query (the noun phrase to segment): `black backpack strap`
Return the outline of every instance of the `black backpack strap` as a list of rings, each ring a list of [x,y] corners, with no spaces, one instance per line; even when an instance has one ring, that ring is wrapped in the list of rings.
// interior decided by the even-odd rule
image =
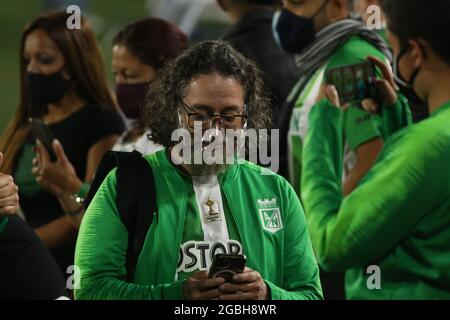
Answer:
[[[107,176],[113,169],[117,167],[117,152],[108,151],[104,156],[97,168],[93,182],[92,182],[88,193],[83,203],[86,210],[88,208],[98,190],[103,182]]]
[[[117,193],[116,204],[123,223],[127,229],[129,237],[126,259],[126,266],[127,272],[126,281],[131,282],[134,277],[134,273],[139,256],[145,242],[146,237],[156,211],[156,190],[154,180],[153,172],[147,160],[138,152],[136,151],[130,153],[116,153],[117,159]]]
[[[145,242],[146,237],[156,211],[156,190],[154,180],[153,172],[147,160],[137,151],[131,152],[117,152],[109,151],[105,155],[98,167],[89,192],[84,202],[86,209],[92,201],[99,188],[109,173],[116,167],[117,187],[116,205],[122,222],[126,227],[128,234],[128,244],[126,256],[126,266],[127,272],[126,281],[132,282],[138,258]]]

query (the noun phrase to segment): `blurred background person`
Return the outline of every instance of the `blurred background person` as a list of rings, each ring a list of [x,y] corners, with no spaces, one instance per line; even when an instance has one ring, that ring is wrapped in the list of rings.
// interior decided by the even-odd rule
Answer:
[[[309,122],[308,115],[320,98],[320,89],[325,83],[325,75],[329,69],[349,65],[365,62],[368,55],[373,55],[387,61],[392,61],[392,55],[385,41],[378,35],[360,22],[349,18],[352,7],[352,0],[324,0],[320,1],[306,0],[301,3],[290,0],[285,0],[283,10],[277,22],[276,31],[285,50],[296,54],[297,63],[302,73],[289,99],[293,109],[289,118],[282,121],[289,124],[289,176],[294,189],[301,195],[300,181],[302,166],[302,145],[308,129],[315,124]],[[363,110],[357,104],[352,106],[346,116],[345,127],[346,150],[343,155],[343,191],[346,196],[352,191],[360,180],[373,164],[386,138],[400,128],[390,126],[390,119],[374,116]],[[399,106],[399,117],[403,116],[403,111],[409,112],[409,106]],[[398,114],[391,113],[392,118]],[[377,75],[381,76],[378,69]]]
[[[105,78],[103,63],[93,31],[83,18],[81,30],[68,30],[66,26],[68,15],[64,12],[51,12],[37,17],[28,24],[23,34],[20,55],[21,77],[21,99],[16,114],[0,140],[0,148],[6,157],[1,168],[2,171],[13,176],[20,189],[20,205],[28,223],[51,250],[63,272],[73,263],[75,241],[82,213],[82,205],[79,203],[87,193],[97,167],[105,152],[113,147],[124,129],[123,122],[117,110]],[[40,144],[36,145],[29,121],[30,117],[42,118],[48,125],[54,137],[53,148],[57,158],[56,162],[51,162],[47,150]]]
[[[116,95],[118,103],[127,120],[129,128],[121,138],[114,148],[115,151],[131,151],[136,150],[145,155],[159,150],[163,148],[151,141],[147,136],[150,132],[146,130],[141,112],[151,83],[155,80],[166,63],[175,58],[188,46],[188,38],[177,26],[158,18],[147,18],[129,24],[116,35],[113,40],[112,63],[112,71],[114,75],[116,86]]]
[[[450,165],[450,40],[444,30],[450,30],[450,21],[444,13],[450,12],[450,2],[446,0],[436,0],[431,3],[420,0],[383,0],[382,4],[387,17],[388,37],[393,49],[398,68],[393,72],[422,99],[429,105],[430,118],[415,124],[410,125],[388,139],[377,161],[358,186],[348,197],[342,197],[340,173],[328,164],[337,161],[338,156],[333,150],[343,150],[343,138],[342,121],[347,111],[340,109],[339,96],[334,87],[327,87],[325,91],[327,97],[311,112],[310,118],[317,124],[309,130],[305,145],[305,167],[309,168],[304,177],[303,197],[315,252],[322,267],[334,271],[346,271],[346,298],[351,299],[411,299],[415,300],[432,299],[450,299]],[[393,111],[393,106],[404,103],[405,99],[399,92],[390,67],[379,59],[370,58],[382,71],[384,77],[373,82],[383,95],[379,102],[368,99],[363,105],[373,112],[381,114]],[[317,178],[316,172],[321,172],[321,179]]]
[[[384,13],[382,10],[380,0],[354,0],[354,11],[361,16],[362,20],[370,27],[375,27],[374,31],[375,31],[390,45],[387,39],[386,32],[386,18]],[[401,83],[401,81],[397,81],[397,85],[400,87],[402,94],[406,96],[408,99],[414,122],[418,122],[424,120],[429,116],[429,112],[427,103],[420,99],[411,88]]]
[[[296,61],[301,73],[299,80],[290,96],[280,127],[289,129],[287,147],[289,177],[292,185],[302,199],[301,183],[303,172],[311,170],[303,164],[305,138],[309,130],[316,126],[309,116],[321,99],[321,89],[325,84],[327,71],[333,68],[365,62],[369,55],[374,55],[385,61],[391,61],[392,55],[385,41],[376,33],[365,26],[362,22],[349,18],[352,11],[353,0],[307,0],[301,1],[283,0],[284,7],[276,24],[276,30],[282,46],[286,51],[296,54]],[[344,128],[345,150],[335,150],[337,158],[330,158],[339,162],[329,162],[342,176],[341,190],[344,195],[349,195],[375,162],[387,138],[401,128],[395,119],[409,112],[409,107],[405,104],[400,104],[385,116],[374,116],[362,109],[360,102],[351,106],[345,115]],[[337,288],[343,288],[343,283],[337,285],[332,281],[329,287],[326,273],[321,274],[326,298]],[[321,180],[321,171],[307,177]],[[343,298],[342,292],[332,293],[333,298]],[[377,69],[377,76],[381,75]]]
[[[15,184],[12,176],[0,173],[0,289],[0,300],[7,300],[30,299],[36,300],[47,299],[55,299],[66,295],[64,278],[60,270],[49,251],[28,225],[21,219],[15,215],[19,210],[19,203],[18,188]],[[4,159],[0,151],[0,167]]]
[[[246,57],[256,62],[265,75],[267,84],[271,91],[269,95],[273,98],[272,108],[273,124],[277,123],[279,113],[288,95],[298,79],[299,74],[294,62],[294,57],[280,48],[275,39],[272,30],[272,23],[275,10],[276,0],[217,0],[219,5],[227,15],[232,26],[221,39],[227,41],[236,49]]]

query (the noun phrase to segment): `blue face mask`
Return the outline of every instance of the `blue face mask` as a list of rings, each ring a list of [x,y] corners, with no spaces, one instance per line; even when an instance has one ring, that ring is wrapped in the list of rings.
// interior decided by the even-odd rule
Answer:
[[[285,51],[294,54],[302,52],[307,47],[315,40],[315,26],[314,19],[322,10],[328,4],[329,0],[327,0],[317,11],[312,17],[308,18],[297,15],[286,9],[283,9],[280,14],[274,16],[273,24],[275,25],[275,30],[274,35],[275,39]]]

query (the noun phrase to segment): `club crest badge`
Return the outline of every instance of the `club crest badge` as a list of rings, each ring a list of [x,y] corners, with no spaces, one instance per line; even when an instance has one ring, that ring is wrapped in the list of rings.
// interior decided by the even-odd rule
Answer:
[[[263,228],[267,231],[271,233],[275,233],[283,228],[283,224],[279,207],[278,207],[276,198],[270,199],[272,200],[267,199],[257,200],[258,204],[260,217]]]

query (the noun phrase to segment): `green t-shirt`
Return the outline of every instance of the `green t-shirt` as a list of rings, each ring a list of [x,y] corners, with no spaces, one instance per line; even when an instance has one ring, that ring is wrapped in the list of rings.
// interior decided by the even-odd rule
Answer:
[[[305,149],[302,194],[313,244],[318,261],[327,270],[346,271],[346,294],[348,299],[450,299],[450,102],[439,108],[428,119],[400,130],[387,141],[376,163],[352,193],[345,199],[342,194],[339,171],[330,164],[338,163],[343,148],[342,125],[343,112],[323,100],[311,114],[316,124],[310,131],[305,142]],[[392,113],[397,109],[390,107],[383,107],[382,116],[393,120]]]
[[[43,189],[37,184],[35,176],[31,174],[32,168],[32,162],[36,155],[33,150],[35,144],[29,143],[25,143],[23,147],[21,155],[18,159],[14,175],[16,184],[19,186],[21,194],[23,194],[31,196],[36,194]]]
[[[296,192],[300,195],[300,187],[303,151],[304,140],[310,127],[315,125],[309,116],[311,111],[317,104],[317,100],[319,96],[326,72],[331,68],[365,62],[368,56],[374,56],[384,61],[387,60],[380,51],[367,41],[356,36],[354,36],[339,48],[329,59],[327,63],[314,74],[297,100],[292,114],[288,136],[289,173],[290,177],[290,181]],[[351,106],[344,116],[343,122],[343,126],[345,142],[345,148],[342,165],[343,180],[353,168],[356,162],[355,150],[361,145],[375,138],[381,138],[385,140],[393,133],[401,128],[394,128],[386,129],[386,122],[391,120],[374,115],[368,113],[357,106]],[[376,70],[377,76],[381,76],[381,72]],[[405,105],[399,105],[400,108],[405,108]],[[294,88],[293,94],[299,89]]]

